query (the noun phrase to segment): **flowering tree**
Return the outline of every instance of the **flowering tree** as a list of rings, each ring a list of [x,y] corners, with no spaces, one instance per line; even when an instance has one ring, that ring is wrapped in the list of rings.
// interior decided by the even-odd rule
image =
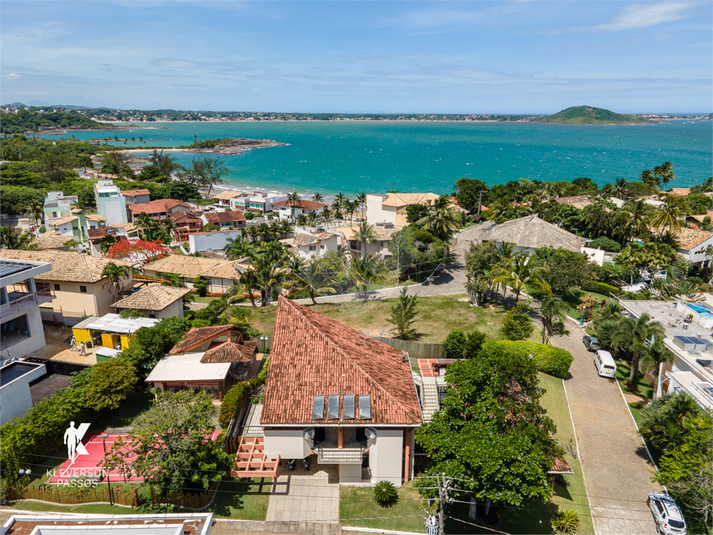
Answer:
[[[136,240],[136,241],[122,240],[109,249],[106,257],[125,260],[132,262],[145,262],[158,259],[166,256],[170,253],[170,249],[159,240],[153,241]]]

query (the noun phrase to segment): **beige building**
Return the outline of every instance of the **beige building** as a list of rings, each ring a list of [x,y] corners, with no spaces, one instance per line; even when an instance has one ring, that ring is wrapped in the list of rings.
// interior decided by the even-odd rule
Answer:
[[[367,194],[366,205],[366,217],[369,224],[374,225],[393,226],[401,228],[407,225],[407,207],[415,204],[429,205],[434,203],[440,196],[434,193],[389,193],[385,195],[373,194]]]
[[[112,305],[118,313],[122,310],[130,309],[142,312],[146,317],[151,318],[162,319],[172,317],[184,317],[183,304],[183,297],[192,291],[187,288],[181,288],[166,286],[158,284],[152,284],[135,292]]]
[[[208,280],[208,293],[225,293],[229,287],[234,286],[234,281],[238,276],[235,262],[210,258],[178,255],[171,255],[165,258],[149,263],[144,266],[145,275],[158,277],[160,273],[167,273],[179,275],[188,288],[193,288],[193,280],[200,275]]]
[[[392,254],[389,250],[389,245],[392,235],[398,230],[394,228],[389,229],[375,226],[374,230],[378,237],[376,240],[366,244],[366,248],[364,250],[364,242],[358,239],[356,235],[357,227],[340,227],[330,230],[341,234],[342,238],[342,245],[348,249],[353,258],[362,258],[366,255],[377,256],[383,259]]]
[[[37,251],[3,250],[1,255],[5,258],[23,261],[40,262],[49,262],[52,266],[52,270],[35,278],[37,283],[48,289],[55,298],[51,301],[40,305],[42,320],[74,325],[89,316],[102,316],[112,312],[112,306],[115,301],[113,293],[114,288],[107,278],[101,275],[105,266],[112,262],[118,265],[131,266],[127,262],[94,257],[79,253],[51,250]],[[122,286],[127,286],[132,279],[130,273],[127,278],[121,281]]]

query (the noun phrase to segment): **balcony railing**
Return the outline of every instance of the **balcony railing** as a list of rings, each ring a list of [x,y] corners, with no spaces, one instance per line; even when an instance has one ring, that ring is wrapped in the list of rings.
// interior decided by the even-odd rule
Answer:
[[[324,441],[316,445],[315,451],[317,452],[317,460],[318,464],[361,464],[363,459],[363,455],[366,450],[365,444],[355,441],[345,442],[342,448],[339,448],[338,445],[330,441]]]
[[[54,299],[55,297],[49,289],[43,289],[35,293],[28,293],[7,303],[0,305],[0,315],[4,315],[9,313],[20,312],[28,309],[34,306],[48,302]]]

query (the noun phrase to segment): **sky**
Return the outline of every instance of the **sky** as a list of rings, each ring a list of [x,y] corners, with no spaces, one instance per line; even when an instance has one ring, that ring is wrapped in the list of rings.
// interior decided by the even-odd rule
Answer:
[[[708,0],[672,1],[585,0],[494,0],[463,2],[296,1],[164,0],[3,0],[0,24],[0,102],[42,105],[73,105],[130,109],[374,113],[553,113],[570,106],[587,104],[623,113],[709,113],[713,111],[713,3]]]

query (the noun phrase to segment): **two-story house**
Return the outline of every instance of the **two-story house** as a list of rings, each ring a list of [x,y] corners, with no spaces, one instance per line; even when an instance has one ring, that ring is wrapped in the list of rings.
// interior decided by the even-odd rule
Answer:
[[[191,207],[186,203],[173,199],[161,199],[148,202],[149,203],[134,204],[130,206],[130,211],[132,218],[134,222],[140,213],[147,213],[154,219],[159,222],[164,220],[174,213],[190,211]]]
[[[324,203],[308,200],[301,199],[297,201],[290,201],[286,200],[273,203],[273,211],[277,211],[280,220],[289,220],[293,221],[300,215],[307,215],[311,213],[321,214],[328,205]]]
[[[242,211],[225,211],[223,212],[215,212],[203,213],[201,216],[204,225],[214,224],[218,226],[218,230],[239,229],[246,227],[246,219]]]
[[[78,196],[65,196],[63,192],[59,191],[52,191],[47,193],[43,205],[44,218],[45,226],[49,226],[56,221],[71,216],[72,206],[78,203]]]
[[[123,224],[128,222],[127,215],[125,198],[122,194],[121,190],[114,184],[112,180],[100,180],[99,179],[94,186],[96,204],[99,215],[103,217],[108,225]]]
[[[236,197],[230,198],[230,206],[231,210],[237,210],[245,212],[249,211],[256,214],[265,214],[273,211],[273,204],[287,199],[287,195],[276,193],[265,193],[256,191],[253,195],[243,195]]]

